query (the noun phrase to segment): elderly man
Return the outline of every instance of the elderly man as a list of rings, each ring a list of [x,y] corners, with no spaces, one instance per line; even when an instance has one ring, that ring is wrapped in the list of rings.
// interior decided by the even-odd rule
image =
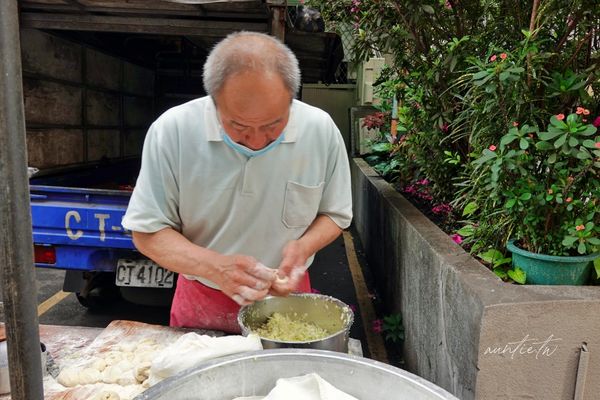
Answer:
[[[144,145],[140,174],[122,225],[132,231],[135,245],[144,254],[162,266],[180,274],[171,310],[171,325],[239,332],[236,316],[240,306],[262,299],[268,294],[284,296],[293,291],[310,291],[310,285],[305,270],[312,262],[315,253],[333,241],[352,221],[349,165],[342,137],[331,118],[324,112],[294,99],[299,89],[300,75],[297,59],[289,49],[275,38],[259,33],[242,32],[232,34],[218,44],[211,52],[204,67],[204,85],[208,95],[168,110],[155,121],[148,131]]]

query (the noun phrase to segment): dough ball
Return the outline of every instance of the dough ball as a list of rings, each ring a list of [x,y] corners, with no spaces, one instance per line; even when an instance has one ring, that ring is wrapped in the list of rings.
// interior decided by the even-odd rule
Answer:
[[[94,360],[95,361],[91,364],[91,368],[93,368],[99,371],[99,372],[103,372],[106,367],[107,367],[107,363],[105,359],[101,358],[98,358]]]
[[[94,400],[119,400],[121,399],[118,393],[111,391],[103,391],[99,393],[94,397]]]
[[[135,342],[126,342],[120,344],[119,349],[120,351],[128,353],[130,352],[134,352],[137,346],[137,343]]]
[[[79,384],[92,384],[103,381],[102,380],[102,376],[101,372],[96,369],[92,368],[83,368],[85,369],[81,370],[80,369],[78,381],[79,379]]]
[[[113,351],[111,351],[106,353],[103,357],[108,367],[109,366],[115,365],[118,363],[122,360],[123,360],[123,352]]]
[[[68,367],[63,369],[62,369],[57,377],[57,381],[62,385],[67,387],[71,387],[75,386],[79,384],[79,374],[80,368]]]
[[[117,380],[121,377],[122,373],[121,369],[115,366],[110,365],[112,366],[107,366],[105,370],[102,373],[102,381],[105,383],[113,384],[117,383]]]
[[[153,350],[145,350],[147,351],[142,351],[136,352],[135,357],[133,361],[133,363],[137,365],[142,364],[149,362],[151,362],[157,353],[157,351]]]
[[[142,383],[148,379],[150,371],[151,366],[151,362],[146,362],[137,366],[135,370],[135,378],[138,383]]]

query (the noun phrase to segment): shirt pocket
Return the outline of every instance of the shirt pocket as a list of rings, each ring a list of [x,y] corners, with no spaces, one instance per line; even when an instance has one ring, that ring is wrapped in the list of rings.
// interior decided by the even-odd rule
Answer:
[[[287,182],[283,212],[282,221],[286,227],[293,228],[306,227],[310,225],[315,218],[317,214],[323,191],[324,185],[324,181],[316,186],[309,186],[290,181]]]

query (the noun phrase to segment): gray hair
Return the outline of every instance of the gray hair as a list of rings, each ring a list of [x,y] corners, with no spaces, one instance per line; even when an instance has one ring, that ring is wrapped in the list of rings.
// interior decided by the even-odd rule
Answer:
[[[298,93],[300,86],[300,72],[297,58],[289,48],[276,38],[262,33],[242,31],[230,34],[213,48],[204,64],[203,73],[203,81],[206,93],[214,97],[223,86],[226,79],[232,75],[245,71],[263,71],[279,74],[293,98]]]

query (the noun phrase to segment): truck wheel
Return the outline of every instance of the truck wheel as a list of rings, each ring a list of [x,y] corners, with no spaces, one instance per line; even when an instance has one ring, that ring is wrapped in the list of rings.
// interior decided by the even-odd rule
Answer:
[[[76,292],[76,296],[80,304],[91,310],[101,309],[112,305],[116,300],[120,299],[120,295],[119,290],[114,283],[114,273],[97,272],[95,273],[88,273],[84,274],[85,284],[81,292]]]

